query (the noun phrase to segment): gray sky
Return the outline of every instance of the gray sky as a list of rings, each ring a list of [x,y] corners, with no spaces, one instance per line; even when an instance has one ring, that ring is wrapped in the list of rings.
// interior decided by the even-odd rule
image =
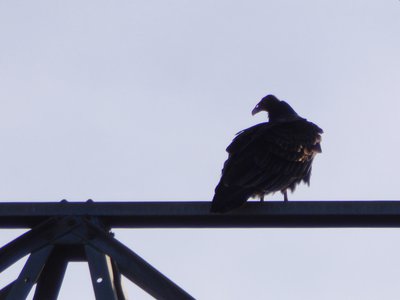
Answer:
[[[288,101],[299,114],[324,128],[323,154],[315,159],[310,189],[301,185],[289,200],[342,200],[399,199],[397,155],[400,149],[400,139],[396,133],[399,119],[400,45],[400,2],[395,0],[310,1],[123,1],[0,1],[0,136],[1,140],[0,201],[84,201],[90,197],[96,201],[155,200],[210,201],[226,156],[225,149],[236,132],[266,119],[266,115],[251,116],[250,111],[262,97],[270,92]],[[397,259],[400,243],[397,230],[315,229],[265,229],[261,230],[116,230],[117,236],[139,254],[198,299],[399,299],[398,283],[400,263]],[[72,264],[69,268],[60,299],[91,299],[92,293],[86,264]],[[127,282],[125,287],[132,299],[150,299]],[[3,245],[17,235],[19,231],[1,231],[0,241]],[[11,281],[19,266],[0,277],[0,287]],[[279,193],[269,199],[282,200]],[[76,289],[84,281],[88,286]]]

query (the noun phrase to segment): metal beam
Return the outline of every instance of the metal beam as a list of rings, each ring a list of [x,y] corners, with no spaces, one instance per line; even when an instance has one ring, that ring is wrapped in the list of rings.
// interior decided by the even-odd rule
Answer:
[[[18,279],[4,289],[0,290],[0,294],[7,299],[24,299],[34,284],[37,283],[34,299],[56,299],[64,276],[68,261],[75,259],[88,261],[94,290],[97,299],[101,300],[112,299],[125,300],[121,284],[121,274],[128,278],[157,299],[195,299],[131,250],[115,239],[107,227],[99,219],[88,216],[66,216],[64,217],[52,217],[32,229],[0,249],[0,272],[28,253],[32,253]]]
[[[64,247],[55,246],[46,263],[39,278],[37,283],[33,300],[40,300],[44,299],[49,300],[56,300],[58,296],[66,270],[68,263],[68,258],[69,256],[63,248]]]
[[[53,248],[51,245],[31,254],[21,272],[17,280],[13,284],[11,289],[8,293],[5,299],[8,300],[22,299],[26,299],[30,291],[33,286],[37,281]]]
[[[250,202],[236,210],[225,214],[209,213],[210,202],[80,202],[63,202],[53,203],[31,203],[0,203],[0,228],[30,228],[51,217],[72,216],[85,216],[98,217],[107,225],[114,228],[225,228],[300,227],[400,227],[400,201],[300,201],[278,202]]]
[[[4,270],[26,255],[36,251],[48,245],[52,241],[58,239],[79,225],[78,223],[74,223],[65,218],[60,220],[56,218],[49,218],[49,219],[14,240],[6,245],[0,248],[0,273]]]
[[[16,280],[12,282],[11,283],[4,287],[0,290],[0,298],[1,300],[6,299],[6,297],[10,291],[13,287],[16,281]]]
[[[113,259],[111,259],[111,263],[113,272],[114,285],[118,300],[127,300],[127,298],[125,296],[125,295],[122,284],[122,277],[119,268]]]
[[[110,256],[115,263],[122,274],[156,299],[175,300],[189,300],[194,298],[181,288],[153,267],[147,262],[127,247],[92,223],[87,221],[86,226],[87,231],[82,237],[83,241],[87,235],[91,238],[86,241],[87,245],[86,249],[89,250],[93,248],[97,248],[98,252]],[[107,281],[110,281],[110,275],[98,275],[101,274],[110,274],[105,265],[102,270],[98,269],[93,272],[91,267],[92,280],[96,281],[96,278],[107,276]],[[103,299],[114,299],[110,296]],[[90,259],[88,259],[90,267],[91,264]],[[114,277],[112,281],[114,284]],[[97,300],[97,292],[96,297]]]
[[[95,294],[96,300],[118,300],[117,294],[115,290],[114,283],[113,273],[112,268],[110,257],[86,244],[85,249],[90,271],[92,282],[93,287]]]

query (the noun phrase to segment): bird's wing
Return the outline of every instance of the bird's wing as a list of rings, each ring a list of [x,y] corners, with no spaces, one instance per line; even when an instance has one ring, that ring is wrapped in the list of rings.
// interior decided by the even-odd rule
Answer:
[[[263,123],[261,123],[251,127],[238,132],[233,140],[226,150],[230,155],[234,155],[235,153],[239,153],[244,149],[246,148],[248,144],[252,142],[255,136],[256,137],[257,136],[257,132],[261,130],[265,130],[265,128],[270,126],[271,125],[267,122]]]
[[[293,178],[304,176],[311,172],[311,162],[316,153],[321,151],[319,143],[321,130],[316,125],[302,119],[290,122],[272,123],[262,123],[240,132],[228,147],[229,158],[225,163],[222,173],[221,183],[226,186],[240,186],[244,188],[251,188],[262,184],[266,189],[271,190],[282,185],[282,182],[288,181],[288,177]]]

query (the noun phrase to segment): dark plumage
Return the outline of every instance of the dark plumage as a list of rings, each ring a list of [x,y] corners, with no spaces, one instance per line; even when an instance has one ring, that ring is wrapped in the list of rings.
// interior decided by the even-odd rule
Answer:
[[[254,126],[239,132],[227,149],[229,156],[223,167],[221,180],[215,189],[215,193],[211,208],[211,212],[225,212],[237,208],[246,202],[248,198],[258,196],[263,202],[263,197],[268,194],[280,191],[284,194],[284,200],[287,201],[287,189],[293,192],[297,184],[303,181],[309,185],[313,159],[317,153],[321,153],[320,141],[323,130],[316,125],[299,116],[285,101],[281,101],[271,94],[262,99],[252,111],[253,115],[261,111],[268,111],[269,121]]]

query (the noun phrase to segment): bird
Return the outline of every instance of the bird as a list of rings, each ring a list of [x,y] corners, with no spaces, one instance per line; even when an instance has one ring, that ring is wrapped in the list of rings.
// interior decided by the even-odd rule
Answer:
[[[284,201],[288,201],[287,190],[293,192],[298,184],[304,182],[309,186],[313,160],[317,154],[322,152],[320,143],[323,130],[315,124],[298,115],[288,103],[280,100],[275,95],[267,95],[258,103],[252,111],[252,116],[265,110],[268,114],[268,121],[256,125],[238,132],[232,142],[227,148],[228,157],[223,166],[221,179],[216,187],[210,210],[216,213],[224,213],[235,209],[243,205],[249,198],[259,197],[262,202],[265,196],[280,191],[284,197]]]

